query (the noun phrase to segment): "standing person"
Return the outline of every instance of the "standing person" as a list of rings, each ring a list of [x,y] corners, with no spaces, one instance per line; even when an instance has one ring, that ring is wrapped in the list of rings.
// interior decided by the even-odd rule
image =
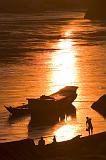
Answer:
[[[93,134],[93,126],[91,120],[91,118],[87,117],[86,118],[86,129],[89,133],[89,135]]]
[[[53,143],[56,143],[56,137],[54,135],[53,139]]]

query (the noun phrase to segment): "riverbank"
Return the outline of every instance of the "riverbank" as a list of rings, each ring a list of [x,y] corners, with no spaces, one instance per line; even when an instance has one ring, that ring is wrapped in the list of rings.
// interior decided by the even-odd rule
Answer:
[[[70,159],[75,160],[77,159],[82,160],[88,160],[88,159],[92,160],[96,159],[97,160],[105,160],[106,158],[106,132],[102,132],[102,133],[95,134],[93,135],[80,138],[80,136],[78,136],[70,140],[62,142],[57,142],[54,144],[50,144],[46,145],[43,147],[39,147],[39,146],[34,144],[34,141],[30,139],[26,139],[24,140],[11,142],[5,143],[0,143],[0,159],[3,160],[24,160],[22,159],[29,160],[41,159],[48,160],[66,160]]]

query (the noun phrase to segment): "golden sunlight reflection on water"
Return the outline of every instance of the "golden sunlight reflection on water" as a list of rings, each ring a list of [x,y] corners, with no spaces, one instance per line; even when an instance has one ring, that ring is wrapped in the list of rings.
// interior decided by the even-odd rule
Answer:
[[[52,94],[53,93],[63,87],[67,85],[74,85],[76,81],[77,77],[76,78],[77,73],[75,65],[76,65],[75,53],[75,49],[73,45],[72,47],[72,40],[67,38],[65,39],[60,39],[57,44],[57,48],[60,50],[58,50],[53,54],[52,59],[52,65],[54,66],[54,70],[52,71],[51,80],[54,85],[53,86],[51,90],[52,90]],[[67,35],[69,33],[63,33]]]
[[[69,31],[67,30],[63,33],[65,38],[66,39],[61,39],[57,42],[56,46],[58,50],[56,50],[52,56],[52,58],[51,62],[53,66],[54,70],[53,68],[51,76],[51,81],[53,85],[53,86],[51,89],[52,93],[56,92],[57,91],[63,87],[68,85],[70,86],[77,85],[74,83],[78,81],[77,73],[76,60],[75,54],[76,56],[76,51],[74,45],[73,47],[73,42],[71,38],[68,38],[73,34]],[[63,141],[71,139],[76,136],[79,132],[78,131],[80,130],[80,126],[78,124],[74,123],[73,122],[72,124],[73,120],[70,115],[64,121],[64,123],[60,123],[53,127],[52,132],[51,134],[56,136],[57,141]],[[50,139],[48,138],[47,142],[48,144],[51,140],[51,137]]]
[[[56,137],[57,141],[63,141],[71,139],[75,136],[75,127],[76,126],[67,124],[65,125],[64,125],[55,131],[54,134]]]

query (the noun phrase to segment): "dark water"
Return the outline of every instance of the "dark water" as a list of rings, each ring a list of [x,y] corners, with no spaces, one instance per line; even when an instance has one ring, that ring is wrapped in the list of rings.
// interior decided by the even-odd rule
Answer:
[[[94,133],[100,132],[106,130],[106,120],[99,114],[90,108],[91,104],[101,96],[106,93],[106,22],[83,20],[84,12],[47,12],[33,15],[1,14],[0,17],[0,141],[8,141],[20,139],[28,137],[33,138],[43,135],[49,137],[46,140],[48,144],[51,140],[49,136],[56,134],[58,141],[69,139],[78,134],[87,135],[85,128],[85,116],[91,116],[94,126]],[[3,105],[12,105],[16,106],[26,102],[26,98],[30,97],[34,98],[46,93],[48,95],[67,85],[75,85],[79,86],[78,91],[78,96],[74,104],[77,109],[77,113],[75,117],[68,117],[68,121],[61,122],[53,126],[33,128],[28,129],[28,126],[30,118],[29,116],[14,120],[9,120],[8,114]]]

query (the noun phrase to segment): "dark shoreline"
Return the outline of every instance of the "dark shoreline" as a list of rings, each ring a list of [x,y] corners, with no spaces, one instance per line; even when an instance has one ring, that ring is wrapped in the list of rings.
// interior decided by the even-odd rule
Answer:
[[[10,14],[17,15],[31,15],[29,14],[33,15],[43,13],[44,13],[48,12],[46,13],[51,12],[57,12],[55,13],[64,12],[84,12],[84,14],[87,10],[87,8],[68,8],[66,9],[62,8],[58,9],[54,8],[52,9],[36,9],[33,11],[34,10],[30,11],[17,11],[11,10],[7,11],[3,10],[5,11],[0,10],[0,14],[5,14],[6,15]]]
[[[50,10],[48,11],[61,10],[69,10],[85,8],[87,7],[87,2],[86,4],[84,0],[80,0],[78,3],[76,0],[76,2],[72,0],[61,0],[63,1],[59,0],[58,1],[56,0],[40,0],[42,1],[35,0],[37,1],[33,0],[13,0],[7,1],[9,0],[6,0],[2,1],[2,2],[0,6],[0,12],[2,13],[6,12],[4,13],[34,13],[44,11]]]
[[[33,140],[32,139],[28,139],[17,141],[4,143],[0,143],[0,159],[3,160],[26,160],[32,160],[39,159],[50,160],[52,159],[61,160],[65,159],[66,160],[70,159],[75,160],[90,160],[88,159],[92,160],[96,159],[97,160],[105,160],[106,158],[106,132],[100,132],[102,133],[95,134],[93,135],[80,138],[80,136],[78,136],[70,140],[62,142],[57,142],[54,144],[49,144],[42,147],[40,147],[37,145],[35,145]]]

